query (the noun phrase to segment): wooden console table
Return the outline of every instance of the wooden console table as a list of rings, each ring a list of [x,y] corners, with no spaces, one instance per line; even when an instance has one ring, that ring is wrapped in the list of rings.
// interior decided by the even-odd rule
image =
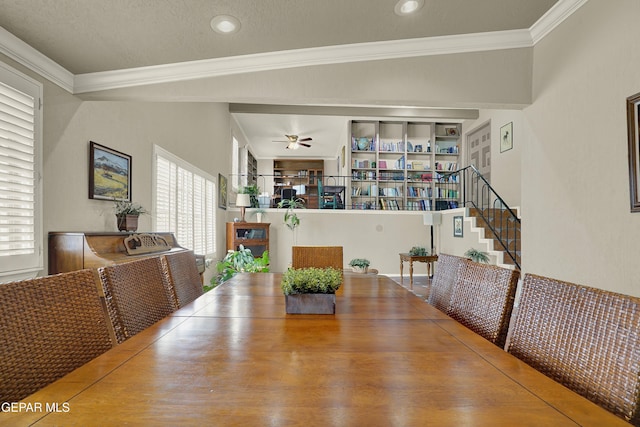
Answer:
[[[431,263],[437,261],[438,257],[437,255],[419,256],[415,255],[411,255],[408,253],[400,253],[400,275],[401,283],[403,280],[403,264],[405,261],[409,261],[410,286],[413,287],[413,262],[422,262],[427,263],[427,268],[428,276],[431,277]]]

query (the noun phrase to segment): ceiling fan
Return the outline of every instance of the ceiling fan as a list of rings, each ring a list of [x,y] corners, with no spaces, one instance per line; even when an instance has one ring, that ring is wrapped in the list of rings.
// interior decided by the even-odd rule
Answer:
[[[311,145],[304,142],[308,141],[312,141],[312,137],[302,138],[300,139],[298,135],[286,135],[284,136],[288,139],[285,141],[286,140],[278,141],[272,141],[275,142],[283,142],[288,143],[287,147],[285,148],[290,149],[297,149],[301,146],[309,148],[311,147]]]

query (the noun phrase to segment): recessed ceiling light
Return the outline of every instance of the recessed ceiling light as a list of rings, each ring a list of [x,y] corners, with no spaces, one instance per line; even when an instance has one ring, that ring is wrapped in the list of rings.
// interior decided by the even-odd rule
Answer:
[[[399,0],[395,7],[394,11],[397,15],[402,16],[408,15],[415,12],[421,8],[422,8],[424,4],[424,0]]]
[[[232,16],[228,15],[219,15],[214,17],[211,21],[211,28],[215,31],[222,34],[230,34],[239,31],[240,27],[240,21],[236,18]]]

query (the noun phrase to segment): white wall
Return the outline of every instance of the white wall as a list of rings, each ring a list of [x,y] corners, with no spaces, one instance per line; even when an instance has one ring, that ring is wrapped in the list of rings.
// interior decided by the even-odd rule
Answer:
[[[296,238],[296,245],[320,245],[343,246],[344,264],[346,268],[352,258],[368,258],[371,262],[370,268],[378,269],[381,274],[399,275],[399,252],[407,252],[414,246],[430,247],[429,228],[423,224],[423,214],[418,212],[344,211],[331,211],[312,209],[302,209],[296,211],[301,221]],[[291,261],[291,247],[294,243],[294,234],[283,224],[284,209],[269,209],[262,221],[270,223],[270,241],[271,271],[286,271]],[[426,265],[423,272],[419,265],[415,265],[416,274],[426,274]],[[239,216],[236,209],[233,216]]]
[[[524,110],[527,130],[522,155],[522,212],[523,270],[632,295],[640,296],[640,213],[630,213],[625,99],[640,91],[640,4],[637,0],[593,1],[588,2],[561,25],[535,46],[534,53],[533,105]]]
[[[510,207],[520,206],[521,202],[521,156],[527,133],[523,112],[519,110],[490,110],[484,109],[479,111],[479,116],[477,120],[463,122],[463,140],[465,144],[465,156],[468,151],[466,145],[466,135],[490,121],[491,127],[491,185]],[[500,128],[509,122],[513,122],[513,149],[500,153]],[[463,164],[467,164],[466,158]]]

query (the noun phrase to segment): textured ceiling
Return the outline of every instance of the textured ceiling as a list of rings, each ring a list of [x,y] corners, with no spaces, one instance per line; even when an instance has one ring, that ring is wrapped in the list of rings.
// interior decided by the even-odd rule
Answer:
[[[73,74],[80,74],[286,50],[349,44],[522,29],[528,29],[559,0],[426,0],[423,8],[416,15],[401,17],[393,13],[396,0],[93,0],[0,0],[0,26],[60,65]],[[271,158],[277,156],[335,157],[346,138],[346,117],[287,114],[233,114],[258,158]],[[220,14],[228,14],[240,18],[242,29],[233,35],[220,35],[210,29],[210,18]],[[302,137],[313,137],[312,149],[285,150],[286,144],[270,141],[284,138],[284,133],[298,133]]]
[[[19,38],[74,74],[111,70],[275,51],[376,41],[393,40],[529,28],[558,0],[425,0],[425,6],[414,16],[399,17],[392,12],[397,0],[107,0],[0,0],[0,26]],[[231,35],[220,35],[210,29],[210,19],[217,14],[229,14],[238,17],[242,24],[241,32]]]

